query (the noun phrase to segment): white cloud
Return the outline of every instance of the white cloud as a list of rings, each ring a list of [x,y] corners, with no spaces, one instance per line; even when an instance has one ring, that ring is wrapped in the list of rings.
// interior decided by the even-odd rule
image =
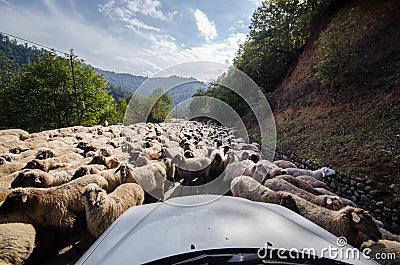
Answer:
[[[194,10],[194,14],[196,21],[197,27],[200,32],[203,37],[204,35],[205,40],[208,41],[215,39],[217,36],[217,31],[213,21],[210,22],[208,18],[203,12],[198,9]]]
[[[128,72],[133,74],[149,76],[169,66],[190,61],[209,61],[230,64],[240,43],[244,42],[246,34],[231,32],[225,39],[206,43],[201,45],[191,46],[186,42],[180,43],[171,35],[166,33],[165,28],[160,29],[153,27],[144,32],[138,32],[136,22],[139,28],[152,27],[145,24],[140,24],[140,20],[135,21],[131,10],[122,7],[116,8],[114,1],[110,1],[98,9],[105,14],[112,15],[115,20],[122,22],[123,26],[112,23],[108,26],[99,26],[89,22],[80,16],[71,15],[68,11],[54,4],[50,10],[14,8],[0,4],[0,23],[6,32],[67,52],[71,47],[77,55],[88,63],[96,67],[117,72]],[[126,27],[132,27],[135,32],[129,32]]]
[[[140,13],[147,16],[151,16],[151,17],[166,21],[168,20],[172,20],[173,18],[177,13],[176,11],[170,13],[164,14],[163,15],[162,9],[161,11],[162,6],[160,2],[156,0],[123,0],[129,10],[134,13]]]
[[[98,5],[98,7],[99,11],[105,14],[112,19],[115,20],[124,22],[126,27],[130,29],[138,32],[142,29],[145,30],[156,31],[160,31],[160,29],[159,28],[148,25],[135,17],[132,11],[125,7],[120,6],[116,6],[114,0],[109,0],[106,4],[102,5]]]

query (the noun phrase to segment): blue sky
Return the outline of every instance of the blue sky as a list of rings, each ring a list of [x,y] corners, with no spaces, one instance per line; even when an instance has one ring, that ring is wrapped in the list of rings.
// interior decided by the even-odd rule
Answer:
[[[107,70],[150,76],[155,73],[167,67],[177,64],[190,61],[210,61],[227,64],[231,63],[240,43],[245,41],[252,14],[261,0],[76,0],[55,1],[49,0],[0,0],[0,31],[21,37],[63,51],[67,51],[72,48],[77,55],[91,65]]]

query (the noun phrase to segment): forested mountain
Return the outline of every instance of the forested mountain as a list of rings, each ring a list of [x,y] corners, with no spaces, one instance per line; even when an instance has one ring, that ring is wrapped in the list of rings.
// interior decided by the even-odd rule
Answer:
[[[157,88],[161,88],[169,94],[174,100],[174,106],[185,100],[190,99],[197,89],[202,88],[206,88],[208,85],[193,78],[189,78],[176,76],[150,78],[124,73],[117,73],[110,71],[103,70],[95,68],[96,72],[103,75],[110,85],[112,95],[117,98],[130,93],[134,93],[141,84],[146,81],[144,90],[153,90]],[[148,95],[152,91],[146,91]],[[124,94],[124,90],[129,92]]]

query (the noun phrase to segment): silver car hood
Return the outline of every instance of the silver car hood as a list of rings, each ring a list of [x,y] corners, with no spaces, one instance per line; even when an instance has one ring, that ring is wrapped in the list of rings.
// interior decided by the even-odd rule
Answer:
[[[95,242],[78,261],[76,264],[140,264],[166,257],[193,251],[220,248],[242,248],[251,247],[264,248],[267,242],[272,243],[272,248],[298,249],[313,248],[319,257],[323,248],[335,247],[340,248],[337,244],[337,237],[303,217],[281,206],[271,204],[255,202],[240,198],[214,195],[197,195],[174,198],[163,202],[133,207],[128,210],[115,221]],[[353,264],[378,264],[374,261],[365,259],[360,252],[360,259],[335,259]],[[326,250],[322,256],[333,259]],[[350,246],[346,246],[342,249],[352,248]]]

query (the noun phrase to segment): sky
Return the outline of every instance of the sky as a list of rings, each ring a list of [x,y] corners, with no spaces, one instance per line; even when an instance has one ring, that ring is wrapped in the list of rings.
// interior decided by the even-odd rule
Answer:
[[[252,14],[260,3],[260,0],[63,0],[0,0],[0,31],[20,37],[58,50],[67,52],[72,48],[77,56],[92,66],[107,70],[145,76],[150,76],[164,69],[180,63],[198,61],[208,61],[230,65],[240,44],[244,42],[248,33]]]

